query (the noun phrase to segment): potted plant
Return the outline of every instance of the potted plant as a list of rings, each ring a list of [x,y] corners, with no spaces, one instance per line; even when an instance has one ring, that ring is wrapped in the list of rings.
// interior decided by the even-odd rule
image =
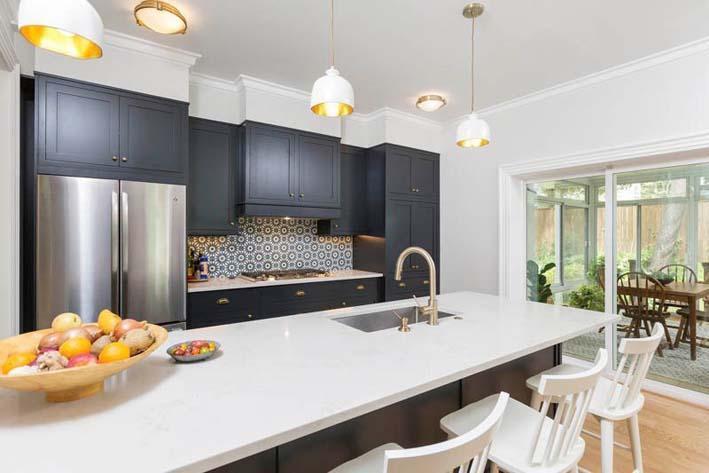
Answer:
[[[552,296],[551,286],[551,282],[549,282],[545,273],[555,268],[555,263],[548,263],[540,270],[539,266],[534,260],[527,260],[527,291],[528,300],[533,301],[547,303]]]

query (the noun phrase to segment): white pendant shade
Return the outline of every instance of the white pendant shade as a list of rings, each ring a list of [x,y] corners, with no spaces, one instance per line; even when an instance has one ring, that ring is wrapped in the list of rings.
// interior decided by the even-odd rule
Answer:
[[[99,15],[92,5],[86,0],[22,0],[19,7],[18,16],[18,28],[20,32],[29,42],[38,47],[75,58],[86,59],[98,58],[102,56],[102,46],[104,30],[102,21]]]
[[[456,135],[456,144],[460,147],[466,148],[475,147],[481,147],[490,143],[490,128],[486,121],[478,117],[477,113],[471,113],[464,121],[459,124]]]
[[[325,75],[316,80],[313,87],[311,97],[310,108],[316,115],[331,117],[343,116],[351,114],[354,109],[354,92],[352,86],[345,78],[340,75],[338,70],[331,66],[327,71]]]

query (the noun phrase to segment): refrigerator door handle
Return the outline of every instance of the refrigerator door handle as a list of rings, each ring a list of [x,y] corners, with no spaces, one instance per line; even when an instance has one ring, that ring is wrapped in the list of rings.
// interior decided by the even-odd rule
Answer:
[[[129,208],[128,193],[121,190],[121,202],[120,207],[121,217],[120,221],[121,245],[120,251],[121,267],[121,288],[120,307],[119,309],[121,317],[125,317],[124,312],[126,309],[128,295],[129,247],[128,227],[129,217]]]
[[[112,195],[111,222],[111,310],[115,313],[120,313],[120,295],[119,272],[119,247],[120,243],[119,228],[119,201],[118,190],[113,190]]]

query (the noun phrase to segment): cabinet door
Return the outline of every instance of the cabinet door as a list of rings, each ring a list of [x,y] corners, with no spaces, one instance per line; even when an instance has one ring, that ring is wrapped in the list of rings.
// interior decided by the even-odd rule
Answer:
[[[425,156],[415,156],[411,158],[411,188],[416,197],[429,201],[438,199],[439,165],[439,159]]]
[[[299,186],[298,200],[299,204],[307,206],[330,207],[340,207],[340,155],[339,144],[337,140],[306,135],[298,135],[298,152]]]
[[[390,200],[387,203],[386,238],[387,270],[393,273],[395,270],[395,264],[400,253],[407,248],[412,245],[412,236],[411,232],[412,222],[412,202]],[[411,256],[405,260],[403,267],[404,271],[411,271]]]
[[[151,101],[125,97],[120,98],[120,147],[121,167],[153,171],[184,172],[184,159],[181,147],[182,114],[179,105],[174,103]]]
[[[438,264],[437,247],[438,249],[438,204],[421,202],[417,202],[412,204],[411,217],[411,245],[421,247],[430,253]],[[419,255],[412,255],[410,259],[410,269],[414,271],[428,271],[427,265],[424,259]]]
[[[388,147],[386,155],[387,167],[386,172],[388,193],[396,195],[399,197],[407,197],[413,194],[413,190],[411,177],[412,171],[411,167],[412,157],[409,152],[392,147]]]
[[[282,205],[294,205],[296,201],[297,173],[296,162],[296,135],[292,132],[280,130],[272,127],[253,125],[247,125],[246,138],[247,142],[245,170],[245,201],[248,203]]]
[[[114,95],[97,91],[89,87],[84,88],[51,82],[41,82],[46,88],[40,91],[39,101],[43,100],[40,94],[45,93],[45,119],[39,118],[39,134],[38,150],[40,158],[49,161],[111,166],[118,165],[119,145],[119,98]]]
[[[236,139],[236,128],[231,125],[190,118],[188,210],[188,234],[197,234],[221,235],[236,233],[235,205],[236,165],[237,154]]]
[[[341,176],[340,181],[341,215],[339,219],[318,221],[318,232],[322,234],[335,235],[348,235],[363,234],[367,232],[367,166],[365,150],[346,146],[342,146],[340,150],[341,158]]]

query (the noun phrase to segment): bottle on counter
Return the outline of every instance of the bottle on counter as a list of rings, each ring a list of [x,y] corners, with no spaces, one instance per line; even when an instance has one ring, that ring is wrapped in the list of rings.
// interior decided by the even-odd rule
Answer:
[[[205,254],[201,254],[199,258],[199,267],[200,273],[199,278],[203,280],[205,280],[209,279],[208,258]]]
[[[193,279],[194,277],[194,263],[193,265],[195,251],[193,248],[189,248],[186,267],[187,274],[187,278],[189,279]]]

